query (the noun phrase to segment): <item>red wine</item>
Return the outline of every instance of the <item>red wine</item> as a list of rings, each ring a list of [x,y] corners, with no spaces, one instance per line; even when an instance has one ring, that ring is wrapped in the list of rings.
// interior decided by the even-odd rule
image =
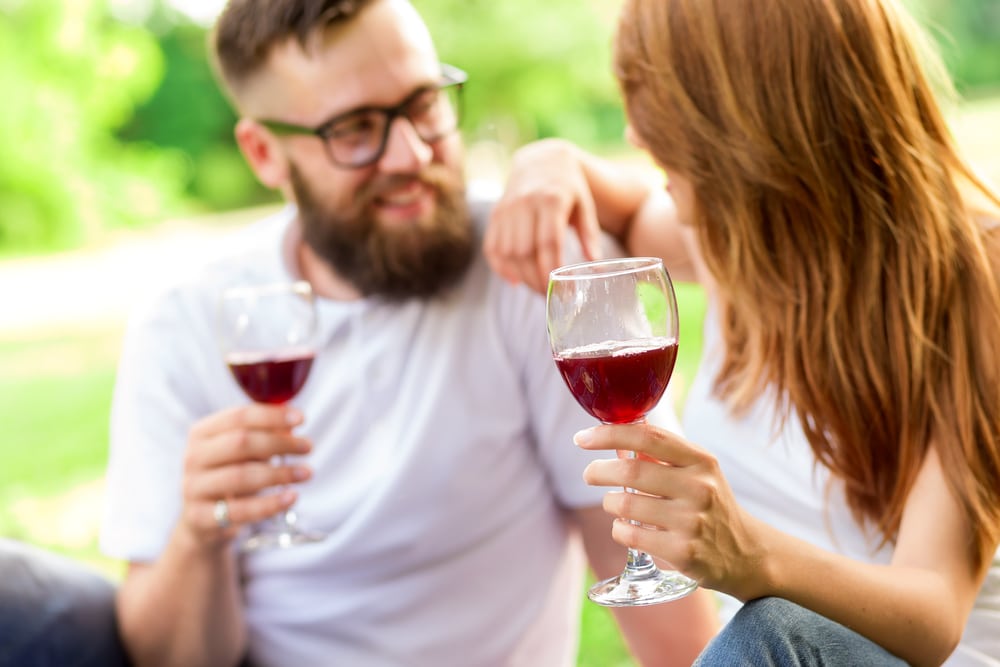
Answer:
[[[658,403],[666,388],[676,362],[677,350],[677,339],[655,338],[601,343],[571,349],[555,356],[555,361],[569,389],[583,408],[600,421],[607,423],[629,423],[640,419]]]
[[[287,402],[297,394],[306,381],[314,359],[314,352],[297,352],[279,356],[271,356],[266,358],[234,355],[227,358],[227,362],[236,380],[251,399],[258,403],[279,404]]]

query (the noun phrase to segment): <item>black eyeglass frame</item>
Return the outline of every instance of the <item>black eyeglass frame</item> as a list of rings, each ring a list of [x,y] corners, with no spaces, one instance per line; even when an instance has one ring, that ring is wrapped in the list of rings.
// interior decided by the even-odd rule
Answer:
[[[407,109],[421,95],[433,89],[440,90],[456,88],[455,126],[435,136],[425,137],[419,134],[421,140],[429,144],[440,140],[459,126],[462,115],[462,92],[469,75],[463,70],[441,62],[441,79],[437,84],[420,87],[395,106],[389,107],[368,106],[356,108],[333,117],[314,128],[285,122],[267,119],[257,119],[258,123],[278,134],[311,135],[320,138],[323,142],[328,158],[334,165],[345,168],[361,168],[369,166],[379,161],[385,152],[391,127],[397,118],[402,117],[408,120]],[[328,141],[331,128],[340,122],[358,114],[367,112],[379,112],[385,114],[386,120],[378,147],[370,158],[360,162],[347,163],[339,161],[334,157]]]

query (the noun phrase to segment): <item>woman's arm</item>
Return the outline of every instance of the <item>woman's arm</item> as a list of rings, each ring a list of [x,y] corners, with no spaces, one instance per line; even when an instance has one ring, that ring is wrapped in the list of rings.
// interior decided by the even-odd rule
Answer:
[[[974,571],[971,560],[969,528],[947,486],[935,450],[929,452],[907,502],[892,562],[886,567],[857,562],[793,539],[769,527],[762,543],[769,554],[762,594],[783,597],[811,609],[862,634],[913,665],[940,665],[956,648],[986,571]]]
[[[661,256],[675,281],[695,281],[692,237],[678,222],[673,201],[663,189],[651,185],[648,173],[632,166],[594,156],[563,140],[547,139],[523,147],[515,155],[504,194],[494,208],[484,242],[484,251],[495,272],[514,282],[523,282],[539,292],[545,292],[549,271],[562,264],[567,227],[573,227],[580,239],[586,258],[599,258],[599,235],[602,231],[612,236],[633,254]]]
[[[894,556],[890,565],[867,564],[829,552],[781,532],[749,515],[738,505],[713,456],[677,436],[651,426],[603,426],[578,434],[578,444],[587,449],[627,449],[643,453],[671,465],[633,459],[596,461],[587,469],[585,479],[595,485],[634,488],[648,495],[609,493],[604,502],[605,510],[617,517],[634,520],[661,530],[616,520],[612,535],[617,542],[652,553],[707,586],[746,600],[772,595],[785,598],[855,630],[913,665],[938,665],[955,649],[985,572],[973,569],[969,537],[970,529],[946,485],[936,453],[930,450],[907,502]]]

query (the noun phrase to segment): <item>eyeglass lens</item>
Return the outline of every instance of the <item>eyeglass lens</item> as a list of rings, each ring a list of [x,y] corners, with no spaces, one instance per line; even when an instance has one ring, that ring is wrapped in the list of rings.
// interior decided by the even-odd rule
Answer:
[[[380,157],[388,136],[390,123],[398,115],[405,116],[423,141],[430,143],[438,140],[456,128],[458,123],[458,86],[422,90],[410,99],[403,108],[395,110],[375,109],[361,111],[341,119],[327,129],[325,137],[330,154],[334,161],[343,165],[359,165],[374,162]]]

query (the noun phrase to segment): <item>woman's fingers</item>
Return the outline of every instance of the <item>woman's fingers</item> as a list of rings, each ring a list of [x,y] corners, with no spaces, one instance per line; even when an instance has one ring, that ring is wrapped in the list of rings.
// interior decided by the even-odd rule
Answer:
[[[542,294],[546,290],[549,272],[563,263],[567,227],[575,227],[586,257],[591,260],[599,256],[600,229],[595,204],[575,149],[561,141],[546,140],[523,147],[516,153],[504,193],[492,210],[483,245],[484,253],[493,270],[508,280],[523,283]]]
[[[640,525],[636,525],[625,520],[619,519],[614,522],[612,529],[612,538],[618,543],[626,547],[639,550],[655,556],[664,565],[698,579],[693,570],[695,565],[690,556],[690,542],[680,535],[671,531],[658,530]]]
[[[664,429],[648,424],[634,424],[630,425],[604,425],[583,430],[575,434],[574,441],[579,447],[589,450],[626,450],[646,455],[653,459],[679,467],[703,464],[712,460],[711,455],[688,442],[683,438]]]

